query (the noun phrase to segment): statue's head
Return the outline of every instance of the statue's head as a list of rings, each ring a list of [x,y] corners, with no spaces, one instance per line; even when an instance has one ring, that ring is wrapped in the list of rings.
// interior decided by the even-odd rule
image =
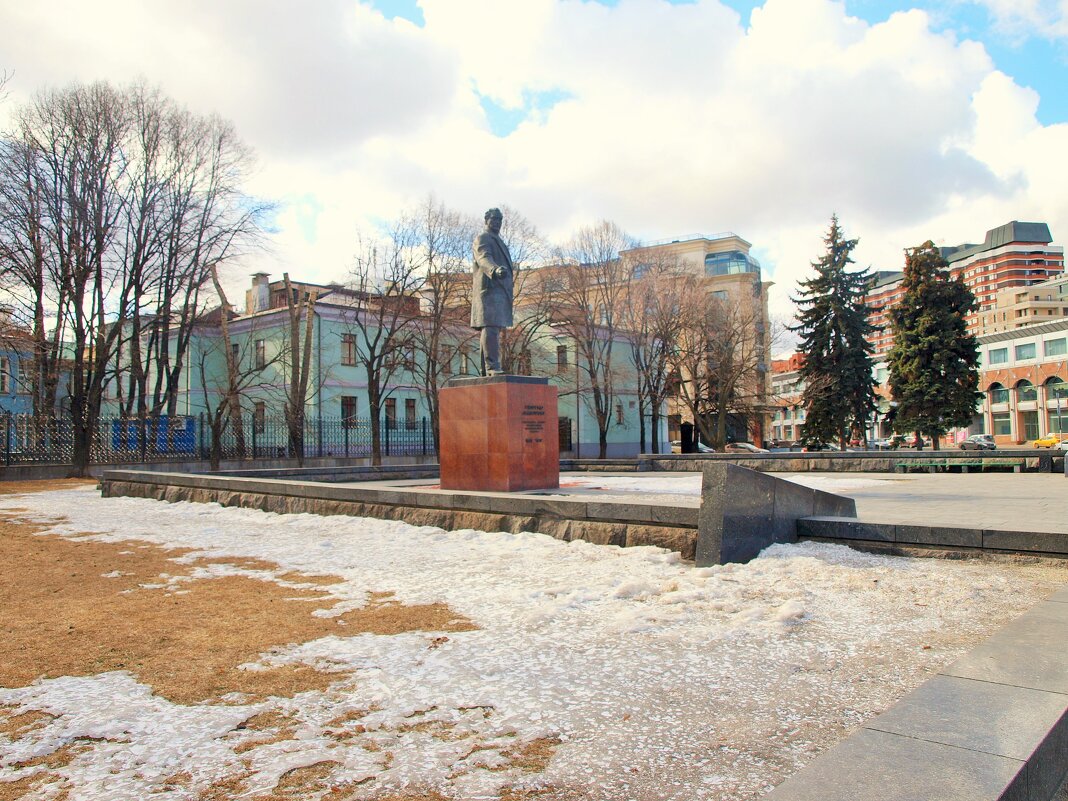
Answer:
[[[499,208],[491,208],[485,212],[484,219],[488,222],[491,218],[495,218],[503,220],[503,214]]]
[[[503,215],[499,208],[491,208],[484,214],[487,229],[495,234],[499,234],[503,219]]]

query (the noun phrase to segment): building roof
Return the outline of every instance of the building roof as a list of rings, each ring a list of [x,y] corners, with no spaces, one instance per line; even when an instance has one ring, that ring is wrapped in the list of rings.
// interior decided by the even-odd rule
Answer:
[[[869,292],[888,285],[901,281],[905,274],[901,271],[878,271],[873,274],[871,285]]]
[[[1061,318],[1051,322],[1031,324],[1005,331],[982,335],[977,337],[979,344],[991,344],[1025,338],[1039,335],[1068,332],[1068,318]]]
[[[944,258],[951,263],[967,258],[981,252],[1004,246],[1016,242],[1024,242],[1048,244],[1053,241],[1047,223],[1012,221],[987,231],[983,244],[965,244],[940,249]]]

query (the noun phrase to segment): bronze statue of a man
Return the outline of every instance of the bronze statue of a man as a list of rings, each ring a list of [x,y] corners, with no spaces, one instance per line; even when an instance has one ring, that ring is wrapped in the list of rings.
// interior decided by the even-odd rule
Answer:
[[[482,359],[482,374],[489,376],[501,374],[499,337],[501,329],[511,327],[513,323],[513,277],[514,269],[508,248],[499,235],[503,219],[501,211],[497,208],[491,208],[485,214],[485,230],[474,239],[473,246],[474,263],[473,270],[473,287],[471,303],[471,327],[480,331],[480,344]]]

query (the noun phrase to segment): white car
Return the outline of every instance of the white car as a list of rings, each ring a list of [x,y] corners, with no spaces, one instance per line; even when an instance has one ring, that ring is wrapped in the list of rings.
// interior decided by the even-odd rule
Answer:
[[[714,449],[702,443],[698,442],[696,445],[696,452],[701,453],[715,453]],[[672,453],[682,453],[681,444],[682,444],[680,440],[670,442]]]
[[[1063,439],[1055,447],[1060,450],[1068,453],[1068,439]]]

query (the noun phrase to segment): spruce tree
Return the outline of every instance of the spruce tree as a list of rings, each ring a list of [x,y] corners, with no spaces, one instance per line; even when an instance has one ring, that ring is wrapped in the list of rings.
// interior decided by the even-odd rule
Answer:
[[[977,339],[967,331],[966,315],[975,308],[975,297],[960,278],[950,279],[947,263],[931,241],[907,250],[903,282],[904,294],[900,302],[889,311],[894,343],[888,355],[890,389],[896,405],[894,430],[930,436],[936,450],[942,437],[950,427],[966,426],[972,422],[981,395],[977,390],[979,380]]]
[[[876,408],[875,383],[872,374],[872,346],[868,337],[875,329],[868,320],[869,309],[863,299],[871,283],[871,270],[850,271],[849,266],[855,262],[850,255],[859,240],[844,238],[837,216],[833,214],[829,230],[824,238],[827,252],[811,264],[815,272],[813,277],[799,282],[800,294],[795,300],[799,307],[798,324],[791,329],[800,333],[801,339],[798,350],[805,358],[799,373],[804,382],[803,402],[806,412],[802,441],[808,444],[837,442],[843,450],[851,432],[862,432]]]

